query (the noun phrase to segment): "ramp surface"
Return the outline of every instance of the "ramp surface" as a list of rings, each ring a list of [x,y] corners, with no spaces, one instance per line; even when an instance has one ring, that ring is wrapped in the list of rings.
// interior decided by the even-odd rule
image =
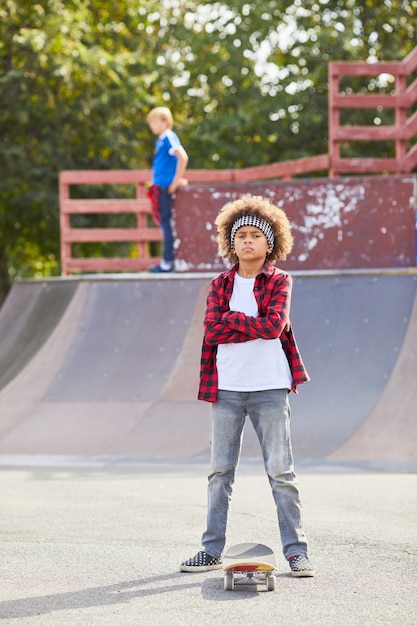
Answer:
[[[203,317],[210,276],[180,274],[153,278],[148,275],[88,277],[15,283],[0,313],[0,337],[3,345],[0,360],[0,454],[123,455],[185,457],[207,457],[209,453],[209,404],[196,401]],[[370,461],[417,462],[417,392],[415,383],[417,332],[416,273],[373,272],[355,273],[295,274],[291,316],[298,343],[312,381],[300,387],[298,396],[291,395],[293,441],[297,460]],[[242,453],[245,458],[259,456],[259,444],[248,419]]]

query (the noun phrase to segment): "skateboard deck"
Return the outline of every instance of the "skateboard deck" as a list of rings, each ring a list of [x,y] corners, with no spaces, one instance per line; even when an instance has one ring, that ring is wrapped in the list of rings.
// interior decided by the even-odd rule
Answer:
[[[275,575],[274,573],[277,568],[276,558],[274,553],[271,548],[263,544],[255,543],[243,543],[234,545],[227,550],[223,557],[224,581],[224,590],[233,590],[236,585],[252,585],[265,584],[268,591],[275,590]]]

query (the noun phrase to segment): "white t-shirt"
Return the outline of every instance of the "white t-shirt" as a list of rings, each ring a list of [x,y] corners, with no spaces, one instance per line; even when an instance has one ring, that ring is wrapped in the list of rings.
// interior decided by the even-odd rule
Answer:
[[[289,365],[280,340],[276,338],[271,340],[257,339],[241,343],[230,343],[218,345],[217,352],[218,388],[231,391],[255,391],[286,388],[291,389],[292,377]],[[258,308],[253,291],[255,278],[242,278],[236,272],[234,282],[233,292],[229,304],[230,310],[242,312],[251,317],[258,317]]]

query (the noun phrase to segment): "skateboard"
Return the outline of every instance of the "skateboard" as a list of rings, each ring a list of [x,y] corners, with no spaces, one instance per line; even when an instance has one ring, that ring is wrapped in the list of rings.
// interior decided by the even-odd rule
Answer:
[[[227,550],[223,557],[224,581],[224,588],[226,591],[233,590],[236,585],[252,585],[265,584],[268,591],[275,590],[275,572],[277,565],[275,554],[268,546],[257,543],[244,543],[234,545]]]

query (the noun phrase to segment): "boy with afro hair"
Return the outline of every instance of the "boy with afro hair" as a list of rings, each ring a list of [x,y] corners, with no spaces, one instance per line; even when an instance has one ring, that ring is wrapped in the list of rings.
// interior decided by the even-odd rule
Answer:
[[[226,538],[227,517],[237,466],[239,462],[245,417],[250,418],[260,443],[265,467],[276,506],[283,553],[289,563],[292,575],[296,577],[314,576],[314,569],[308,558],[308,546],[302,523],[302,509],[291,446],[289,392],[296,392],[297,385],[308,381],[309,377],[301,358],[290,323],[291,275],[273,265],[278,260],[285,260],[293,245],[290,223],[285,213],[266,198],[257,196],[241,198],[224,205],[215,221],[219,251],[232,267],[211,280],[204,320],[204,334],[201,359],[199,399],[211,402],[211,472],[208,478],[208,503],[207,526],[202,536],[202,550],[180,565],[180,571],[198,572],[221,568]]]

